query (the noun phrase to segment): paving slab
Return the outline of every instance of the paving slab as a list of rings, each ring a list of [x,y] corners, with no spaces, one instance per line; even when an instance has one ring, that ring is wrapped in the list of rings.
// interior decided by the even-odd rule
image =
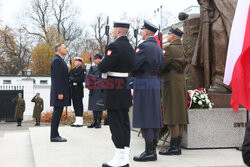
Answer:
[[[101,164],[113,158],[114,148],[108,126],[104,126],[100,129],[89,129],[86,127],[77,128],[67,127],[60,127],[59,130],[61,136],[67,138],[69,142],[63,143],[53,143],[49,141],[50,127],[32,128],[29,129],[34,156],[36,167],[67,167],[71,166],[94,167],[101,167]],[[213,167],[217,166],[224,167],[222,166],[240,167],[244,166],[241,155],[241,152],[233,149],[213,150],[187,150],[183,149],[183,154],[180,156],[164,156],[158,155],[158,161],[154,162],[135,162],[132,160],[133,156],[140,154],[144,149],[144,142],[142,137],[137,137],[137,133],[132,131],[131,134],[131,160],[130,166],[133,167],[202,167],[208,166]]]
[[[13,132],[9,133],[5,133],[4,137],[2,139],[1,137],[0,146],[0,166],[3,167],[33,167],[35,166],[33,154],[31,146],[31,144],[29,132]]]

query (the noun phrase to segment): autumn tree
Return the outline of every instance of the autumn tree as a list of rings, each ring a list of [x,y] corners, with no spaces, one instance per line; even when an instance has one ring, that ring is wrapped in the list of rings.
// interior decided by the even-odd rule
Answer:
[[[54,47],[56,44],[56,43],[60,42],[64,43],[64,42],[61,36],[57,33],[56,28],[57,27],[51,26],[52,27],[48,28],[47,37],[50,41],[50,43],[48,43],[44,41],[40,41],[34,48],[31,53],[31,61],[32,59],[31,67],[33,71],[35,74],[44,75],[49,75],[50,73],[50,64],[53,57],[55,53],[54,52]]]
[[[61,38],[69,48],[69,52],[71,52],[70,46],[73,42],[82,36],[82,28],[78,22],[79,18],[79,9],[73,6],[72,0],[32,0],[31,7],[26,14],[28,19],[24,20],[24,24],[30,23],[30,26],[25,29],[30,35],[37,37],[39,41],[44,41],[53,47],[53,42],[49,36],[50,30],[52,26],[58,35],[59,34]]]
[[[1,74],[23,74],[24,76],[24,70],[29,66],[30,62],[31,41],[23,29],[11,29],[10,27],[6,26],[2,26],[0,29],[0,68]]]

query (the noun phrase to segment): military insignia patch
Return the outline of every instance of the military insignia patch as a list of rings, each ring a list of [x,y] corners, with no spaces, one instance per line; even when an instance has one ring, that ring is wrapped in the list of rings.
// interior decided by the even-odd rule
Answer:
[[[166,50],[163,50],[163,54],[167,53],[166,52]]]
[[[137,48],[136,51],[137,54],[140,50],[140,48]]]
[[[110,56],[112,54],[112,50],[108,50],[107,52],[107,56]]]

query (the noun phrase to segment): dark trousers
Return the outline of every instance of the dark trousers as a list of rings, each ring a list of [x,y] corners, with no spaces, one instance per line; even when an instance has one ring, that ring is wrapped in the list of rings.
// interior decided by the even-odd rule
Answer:
[[[20,125],[21,125],[22,121],[22,119],[17,119],[17,124]]]
[[[73,103],[73,107],[75,111],[75,116],[80,116],[78,117],[83,116],[83,105],[82,98],[74,98],[72,99]]]
[[[112,136],[112,140],[116,148],[118,148],[122,149],[125,147],[129,147],[130,145],[130,125],[128,113],[129,109],[121,109],[119,110],[108,110],[108,113],[109,125]]]
[[[157,141],[159,137],[159,129],[146,129],[142,128],[141,131],[142,129],[142,135],[144,139],[148,142],[150,142]]]
[[[58,137],[59,135],[58,128],[62,114],[63,110],[63,107],[54,107],[54,111],[52,116],[51,125],[51,133],[50,137],[53,138]]]

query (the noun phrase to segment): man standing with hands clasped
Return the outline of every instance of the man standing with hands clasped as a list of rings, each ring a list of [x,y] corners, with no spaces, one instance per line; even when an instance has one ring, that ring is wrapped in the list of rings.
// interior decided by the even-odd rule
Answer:
[[[63,110],[64,106],[70,106],[70,100],[69,93],[70,95],[69,86],[68,67],[64,61],[64,57],[67,53],[67,49],[65,45],[62,43],[56,44],[55,49],[56,53],[52,60],[50,68],[51,70],[51,88],[50,101],[50,105],[54,107],[54,110],[51,122],[51,134],[50,138],[51,142],[66,142],[67,140],[59,135],[58,128]]]

